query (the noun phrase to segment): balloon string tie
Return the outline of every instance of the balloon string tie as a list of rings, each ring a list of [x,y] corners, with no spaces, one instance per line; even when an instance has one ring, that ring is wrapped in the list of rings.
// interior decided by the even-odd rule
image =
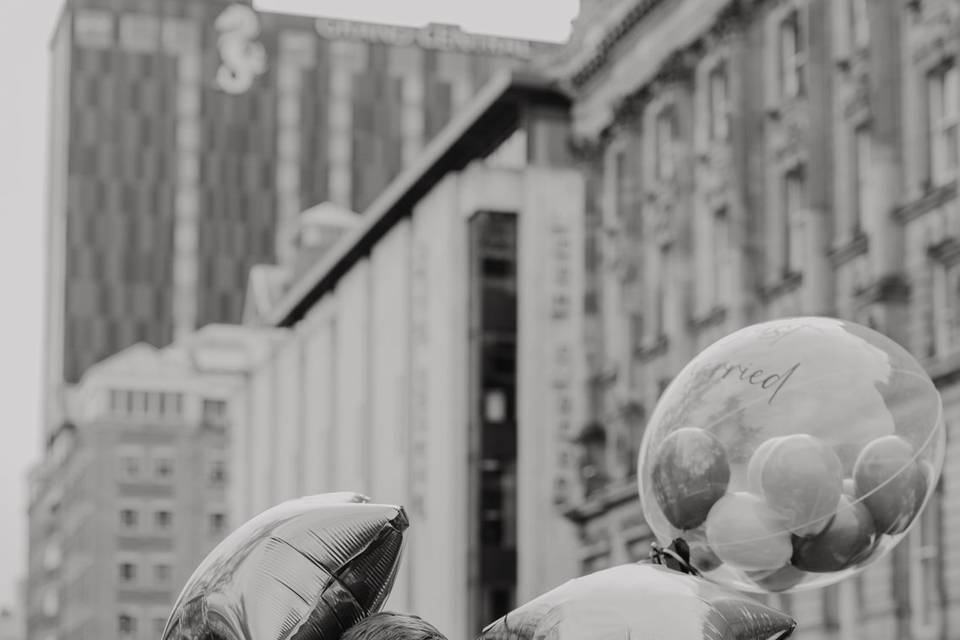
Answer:
[[[690,563],[689,547],[685,540],[681,538],[676,538],[669,546],[665,548],[655,541],[651,543],[650,561],[655,564],[661,565],[680,572],[700,577],[702,573]]]

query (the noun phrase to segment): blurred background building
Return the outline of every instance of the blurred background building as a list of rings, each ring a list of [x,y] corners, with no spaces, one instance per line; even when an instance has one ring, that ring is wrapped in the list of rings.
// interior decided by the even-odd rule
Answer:
[[[29,577],[25,590],[30,638],[155,638],[160,634],[179,590],[204,556],[237,524],[228,517],[229,419],[227,401],[247,372],[265,358],[281,332],[212,324],[161,350],[141,342],[88,369],[79,383],[67,390],[67,422],[52,435],[49,453],[32,473],[29,515]]]
[[[23,640],[25,637],[25,625],[22,616],[15,610],[4,608],[0,610],[0,640]]]
[[[388,607],[418,613],[451,637],[470,637],[487,622],[577,573],[574,529],[553,506],[557,483],[569,456],[558,424],[572,431],[583,418],[581,327],[575,301],[582,297],[583,277],[577,248],[583,246],[583,185],[566,146],[569,100],[542,78],[506,74],[495,77],[361,216],[361,224],[293,284],[263,320],[292,332],[273,358],[251,374],[233,402],[231,511],[242,521],[280,501],[316,491],[353,490],[408,507],[412,533]]]
[[[295,280],[357,223],[357,217],[495,71],[528,64],[552,45],[463,32],[458,26],[438,24],[418,28],[256,12],[249,2],[174,0],[66,0],[52,39],[45,395],[44,454],[31,479],[27,616],[30,639],[98,637],[143,638],[155,636],[181,586],[203,555],[236,524],[227,511],[229,425],[225,392],[266,348],[255,329],[208,328],[218,321],[258,325]],[[207,362],[204,355],[222,347],[223,362]]]
[[[494,70],[529,62],[546,44],[466,33],[448,24],[419,29],[257,12],[246,2],[177,0],[169,1],[66,0],[52,40],[47,315],[47,430],[58,428],[61,383],[74,383],[93,364],[140,340],[159,347],[210,322],[240,322],[249,269],[258,263],[288,263],[299,212],[327,200],[353,212],[363,210]]]
[[[693,355],[721,336],[753,322],[790,315],[829,315],[852,319],[890,335],[922,360],[943,394],[949,443],[944,477],[916,529],[892,555],[857,578],[827,589],[771,599],[801,621],[798,638],[951,638],[960,630],[960,566],[948,549],[960,522],[957,448],[953,432],[960,417],[960,341],[960,264],[956,250],[960,221],[956,198],[960,93],[956,63],[960,2],[870,2],[866,0],[726,0],[626,1],[610,3],[581,24],[559,72],[574,95],[573,139],[587,179],[587,301],[590,419],[579,436],[581,500],[565,504],[567,515],[580,526],[582,572],[646,556],[650,538],[636,496],[636,456],[644,425],[663,389]]]
[[[390,607],[421,613],[454,638],[573,575],[648,556],[651,538],[636,495],[636,457],[645,421],[672,378],[698,350],[741,326],[768,318],[816,313],[852,319],[889,334],[921,359],[943,393],[949,437],[944,477],[917,527],[892,555],[855,579],[824,590],[770,599],[801,621],[798,639],[945,639],[960,630],[960,565],[948,546],[960,525],[958,455],[952,431],[960,415],[960,220],[956,196],[960,154],[960,2],[949,0],[583,0],[569,44],[537,75],[497,74],[475,94],[491,70],[529,59],[539,45],[464,36],[443,26],[420,30],[256,14],[239,5],[174,2],[138,15],[72,2],[56,38],[55,84],[70,96],[53,122],[51,225],[51,392],[62,375],[74,382],[89,365],[141,339],[160,345],[209,321],[241,321],[251,333],[275,326],[262,360],[232,386],[226,411],[230,434],[226,512],[231,526],[284,498],[345,488],[409,505],[414,534]],[[28,615],[31,640],[46,640],[84,617],[68,606],[62,508],[85,423],[52,419],[49,451],[33,477]],[[139,593],[129,610],[111,603],[98,634],[145,633],[161,610]],[[96,570],[112,594],[135,593],[118,582],[125,560],[110,546]],[[235,58],[237,37],[267,60]],[[134,419],[90,434],[144,430]],[[124,120],[124,100],[155,106]],[[128,43],[154,42],[149,52],[120,53]],[[150,140],[111,132],[141,126]],[[202,469],[182,486],[207,487]],[[145,282],[166,282],[156,296]]]

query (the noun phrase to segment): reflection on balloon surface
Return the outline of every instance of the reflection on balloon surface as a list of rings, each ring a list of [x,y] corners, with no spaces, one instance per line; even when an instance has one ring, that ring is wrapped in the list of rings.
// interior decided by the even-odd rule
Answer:
[[[797,625],[793,619],[750,598],[697,577],[654,564],[637,563],[615,567],[572,580],[521,606],[487,627],[478,640],[598,640],[632,638],[647,640],[766,640],[787,638]]]
[[[264,512],[236,530],[209,554],[186,583],[175,605],[162,636],[163,640],[278,640],[282,639],[337,640],[348,626],[382,607],[396,577],[408,522],[404,510],[397,506],[370,504],[359,494],[342,493],[318,495],[286,502]]]

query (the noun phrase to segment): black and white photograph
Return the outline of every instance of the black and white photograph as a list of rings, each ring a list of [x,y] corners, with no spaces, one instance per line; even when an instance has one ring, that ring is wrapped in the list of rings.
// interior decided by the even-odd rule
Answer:
[[[0,407],[0,640],[957,640],[960,625],[960,0],[0,0]]]

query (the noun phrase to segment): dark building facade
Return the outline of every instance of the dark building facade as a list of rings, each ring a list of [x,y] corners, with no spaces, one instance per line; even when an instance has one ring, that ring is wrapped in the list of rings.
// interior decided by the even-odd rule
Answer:
[[[298,213],[325,200],[361,213],[466,99],[497,69],[525,64],[548,46],[537,43],[469,34],[446,24],[419,29],[256,12],[246,3],[175,0],[68,0],[53,36],[48,297],[46,378],[53,414],[45,418],[49,429],[58,423],[60,383],[75,383],[88,366],[140,340],[160,346],[208,322],[240,322],[248,273],[253,264],[288,262]]]

